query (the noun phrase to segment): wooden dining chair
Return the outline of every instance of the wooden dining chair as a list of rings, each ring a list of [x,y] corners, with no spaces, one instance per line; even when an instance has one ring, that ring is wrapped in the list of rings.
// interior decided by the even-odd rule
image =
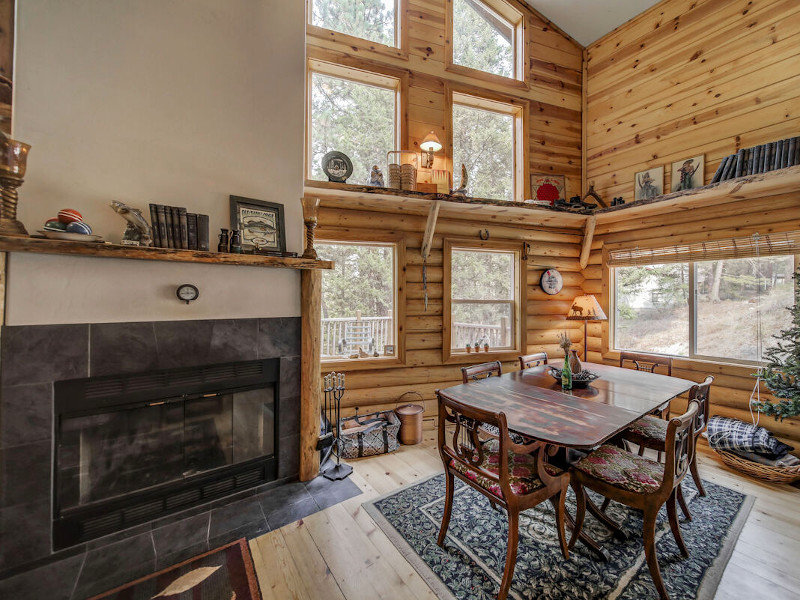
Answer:
[[[478,380],[493,376],[500,376],[502,373],[502,364],[498,361],[492,361],[479,364],[462,367],[462,382],[467,383],[470,381]]]
[[[568,548],[573,548],[584,521],[587,504],[594,515],[616,534],[621,530],[608,516],[593,505],[585,492],[588,488],[616,501],[643,512],[643,539],[646,558],[652,578],[662,600],[669,600],[669,596],[661,575],[656,554],[655,537],[656,519],[661,506],[666,505],[670,528],[682,555],[687,558],[690,554],[683,540],[677,516],[676,504],[680,485],[694,459],[695,451],[695,425],[699,412],[699,404],[693,401],[684,415],[671,419],[668,423],[666,432],[665,463],[663,464],[627,451],[614,445],[604,444],[572,465],[572,485],[576,495],[577,505],[575,524]]]
[[[620,353],[619,367],[624,369],[626,361],[634,364],[634,370],[655,373],[657,369],[661,369],[668,376],[672,376],[672,369],[673,361],[672,357],[652,354],[622,351]],[[658,415],[663,419],[668,419],[670,410],[670,403],[668,402],[652,412]]]
[[[660,452],[664,452],[667,445],[667,435],[668,429],[666,421],[650,416],[645,416],[632,424],[622,435],[624,439],[639,445],[641,454],[646,447]],[[706,428],[710,413],[710,389],[715,377],[708,375],[702,383],[694,386],[688,392],[689,402],[694,402],[698,404],[699,411],[693,432],[695,440],[701,435]],[[692,477],[701,496],[706,495],[696,464],[696,455],[693,456],[690,466]],[[687,518],[691,518],[683,502],[682,507]]]
[[[546,352],[539,352],[537,353],[520,356],[518,358],[520,365],[520,369],[523,370],[544,364],[544,365],[548,365],[548,357]]]
[[[437,390],[438,404],[438,445],[446,476],[446,494],[444,511],[437,544],[443,547],[452,512],[456,477],[488,498],[491,504],[505,509],[508,516],[508,540],[505,566],[497,600],[507,599],[515,567],[519,533],[519,514],[548,499],[554,507],[560,547],[565,560],[569,558],[565,528],[565,500],[570,478],[568,473],[546,463],[546,445],[542,442],[520,445],[514,443],[510,437],[505,414],[469,407],[450,398],[444,393]],[[485,438],[484,426],[494,427],[500,432],[498,437]]]

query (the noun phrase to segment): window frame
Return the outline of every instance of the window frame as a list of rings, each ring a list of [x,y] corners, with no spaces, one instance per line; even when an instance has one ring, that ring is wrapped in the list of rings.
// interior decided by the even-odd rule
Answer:
[[[443,238],[443,316],[442,339],[442,359],[444,364],[462,364],[484,362],[488,360],[515,360],[521,355],[527,353],[522,350],[527,349],[526,338],[526,328],[527,316],[525,291],[526,283],[524,279],[526,271],[523,259],[524,252],[523,243],[507,241],[480,241],[462,238]],[[512,313],[512,333],[515,341],[511,348],[494,350],[490,348],[490,352],[470,353],[452,347],[452,294],[451,290],[452,280],[452,250],[460,250],[514,252],[514,303]]]
[[[714,262],[712,261],[687,261],[683,264],[688,264],[689,286],[688,295],[691,300],[688,304],[688,314],[689,326],[688,333],[688,356],[672,355],[666,355],[680,360],[697,361],[744,366],[757,366],[761,363],[757,361],[702,354],[697,354],[697,305],[696,270],[698,262]],[[642,350],[618,348],[616,344],[616,318],[617,284],[616,269],[621,267],[608,267],[604,270],[607,275],[607,288],[609,292],[609,315],[608,340],[604,345],[610,353],[617,353],[627,350],[640,352]],[[774,256],[791,256],[793,260],[793,267],[795,274],[800,266],[800,254],[784,254]],[[607,264],[607,249],[604,249],[604,264]],[[796,289],[799,283],[795,281]],[[647,352],[656,355],[657,353]]]
[[[349,231],[333,231],[329,229],[319,231],[315,242],[324,244],[361,245],[394,245],[394,283],[393,298],[395,341],[395,355],[390,357],[382,356],[355,359],[327,358],[321,357],[321,365],[324,369],[345,370],[351,367],[361,370],[381,368],[406,365],[406,248],[405,237],[399,234],[383,233],[378,231],[368,234],[360,233],[356,234]]]
[[[459,176],[459,172],[453,160],[455,154],[454,139],[453,109],[455,105],[507,115],[513,117],[513,158],[514,162],[512,172],[513,197],[509,204],[522,201],[530,195],[530,183],[528,179],[529,145],[525,143],[526,137],[526,126],[529,121],[529,102],[520,99],[493,93],[484,93],[476,94],[472,88],[451,87],[448,91],[447,97],[449,101],[449,124],[447,132],[454,186]]]
[[[524,13],[505,0],[478,0],[490,10],[508,23],[514,31],[514,39],[512,44],[514,72],[512,77],[507,77],[458,64],[454,62],[454,5],[453,0],[448,0],[446,9],[445,22],[445,31],[449,37],[445,42],[445,70],[477,79],[514,86],[525,90],[529,89],[529,73],[526,67],[528,63],[527,20]]]
[[[312,114],[313,74],[318,74],[370,86],[391,90],[395,93],[394,127],[394,150],[402,148],[402,140],[407,139],[407,122],[402,116],[407,113],[408,81],[407,75],[386,69],[380,69],[376,68],[370,71],[325,61],[310,56],[307,60],[306,86],[305,151],[305,178],[307,182],[321,183],[329,185],[341,185],[312,179],[313,150],[312,135]]]
[[[408,0],[395,0],[395,45],[387,45],[313,24],[313,0],[306,0],[306,35],[312,37],[345,45],[351,48],[356,48],[377,54],[399,59],[408,60]]]

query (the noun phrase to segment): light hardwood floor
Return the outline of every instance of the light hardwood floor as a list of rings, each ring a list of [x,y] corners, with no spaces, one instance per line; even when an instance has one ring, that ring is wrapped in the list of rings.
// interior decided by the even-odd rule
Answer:
[[[331,600],[384,599],[389,600],[436,599],[432,591],[360,506],[367,500],[443,470],[435,445],[435,431],[426,431],[423,443],[416,446],[404,446],[394,454],[352,461],[354,472],[351,479],[363,490],[363,494],[253,540],[250,544],[264,600]],[[757,497],[717,591],[717,599],[746,599],[767,598],[771,600],[798,599],[800,593],[800,488],[764,484],[736,474],[720,463],[706,445],[700,446],[699,466],[702,478]]]

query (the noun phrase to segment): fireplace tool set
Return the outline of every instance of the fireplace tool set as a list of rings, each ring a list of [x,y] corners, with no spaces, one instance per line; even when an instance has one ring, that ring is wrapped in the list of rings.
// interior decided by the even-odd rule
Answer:
[[[321,452],[321,472],[328,480],[340,480],[352,474],[352,466],[345,464],[341,464],[340,459],[342,442],[340,438],[341,416],[341,402],[345,389],[345,374],[332,372],[324,376],[324,398],[321,419],[321,432],[319,448]],[[333,454],[336,458],[335,464],[326,467],[328,462],[333,463]]]

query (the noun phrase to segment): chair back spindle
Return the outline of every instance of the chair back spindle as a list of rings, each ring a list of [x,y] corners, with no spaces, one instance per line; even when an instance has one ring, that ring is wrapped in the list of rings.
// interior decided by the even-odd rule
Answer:
[[[694,458],[695,446],[695,437],[694,433],[695,423],[700,410],[697,402],[691,401],[686,413],[678,417],[671,419],[667,428],[664,475],[661,488],[671,491],[675,486],[676,482],[680,482],[687,473]]]

